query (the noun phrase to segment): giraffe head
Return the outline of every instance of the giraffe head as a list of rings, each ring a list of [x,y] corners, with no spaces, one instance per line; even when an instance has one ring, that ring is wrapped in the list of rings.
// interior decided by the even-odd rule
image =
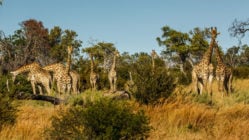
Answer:
[[[158,55],[154,49],[153,49],[151,53],[151,57],[153,58],[157,58],[158,56]]]
[[[119,57],[120,55],[118,51],[119,50],[115,50],[114,52],[114,56]]]
[[[68,48],[68,54],[72,54],[73,48],[71,44],[70,46],[68,46],[67,50]]]
[[[217,27],[213,27],[215,28],[211,27],[211,37],[212,39],[216,39],[218,37],[216,36],[220,34],[221,33],[217,32]]]

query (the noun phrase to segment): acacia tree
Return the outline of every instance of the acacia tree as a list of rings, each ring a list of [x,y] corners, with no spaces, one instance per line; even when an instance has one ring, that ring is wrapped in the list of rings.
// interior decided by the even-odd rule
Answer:
[[[198,61],[201,55],[208,47],[208,43],[206,40],[208,37],[209,33],[207,29],[202,30],[198,28],[196,28],[188,33],[183,33],[170,28],[169,26],[164,26],[162,29],[163,33],[161,37],[157,37],[157,40],[160,46],[165,46],[165,50],[161,52],[164,55],[170,56],[169,59],[174,63],[178,64],[181,72],[185,73],[184,69],[184,65],[187,61],[188,62],[192,63],[194,57],[194,61]]]

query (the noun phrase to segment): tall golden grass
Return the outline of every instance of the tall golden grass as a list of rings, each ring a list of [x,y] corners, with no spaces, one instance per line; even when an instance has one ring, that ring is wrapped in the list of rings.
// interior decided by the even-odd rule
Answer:
[[[149,140],[187,140],[206,139],[237,140],[249,139],[249,105],[243,101],[247,100],[249,89],[249,79],[245,80],[235,80],[234,85],[235,93],[227,97],[222,97],[221,94],[217,90],[217,84],[214,82],[213,90],[213,94],[212,98],[204,98],[204,100],[212,100],[212,103],[206,102],[200,102],[201,96],[197,96],[189,92],[190,87],[180,87],[175,91],[174,95],[159,105],[153,106],[142,106],[135,103],[134,108],[139,109],[143,109],[150,118],[150,124],[153,128],[150,134]],[[4,128],[0,133],[0,140],[40,140],[45,139],[43,133],[46,128],[50,127],[50,120],[51,116],[56,115],[58,111],[66,107],[64,106],[43,105],[37,104],[34,100],[33,103],[27,103],[28,101],[23,101],[22,105],[20,105],[16,124],[12,126],[5,126]],[[89,92],[88,96],[91,95]]]
[[[58,107],[48,106],[41,106],[28,103],[29,104],[24,104],[20,105],[18,109],[19,109],[18,113],[17,122],[12,126],[5,126],[1,132],[0,133],[0,140],[42,140],[43,138],[43,131],[50,126],[50,121],[49,121],[51,116],[56,114]],[[31,101],[27,101],[25,102],[29,102]]]

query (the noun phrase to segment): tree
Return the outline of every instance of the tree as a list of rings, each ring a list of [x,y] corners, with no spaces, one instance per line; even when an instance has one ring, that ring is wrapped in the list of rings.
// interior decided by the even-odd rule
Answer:
[[[184,66],[184,65],[187,61],[191,63],[191,65],[194,57],[197,61],[208,47],[208,43],[206,40],[209,36],[208,37],[209,33],[207,29],[202,30],[198,28],[194,28],[194,30],[189,32],[189,34],[187,33],[183,33],[170,28],[169,26],[164,26],[162,29],[163,33],[161,37],[157,37],[157,40],[160,46],[165,46],[165,50],[161,53],[164,55],[169,55],[171,60],[179,65],[180,69],[182,73],[185,73]]]
[[[240,64],[239,55],[240,47],[232,46],[234,47],[228,48],[228,49],[225,55],[225,60],[230,66],[235,67],[239,65]]]
[[[51,47],[50,58],[51,56],[52,62],[65,62],[67,57],[67,47],[68,45],[72,45],[74,47],[73,58],[78,57],[79,55],[79,48],[81,47],[82,41],[76,39],[78,35],[77,34],[75,31],[66,29],[66,30],[63,31],[60,27],[56,26],[54,28],[50,30],[49,37],[49,43]]]
[[[47,64],[49,51],[50,47],[48,43],[48,29],[44,27],[42,22],[34,19],[30,19],[25,21],[24,21],[20,24],[21,28],[20,33],[20,37],[23,37],[25,41],[24,46],[24,60],[25,64],[29,63],[35,60],[39,60],[41,64]]]
[[[240,55],[240,60],[241,64],[245,65],[249,65],[249,47],[246,43],[245,45],[242,45]]]
[[[169,26],[164,26],[162,29],[163,33],[161,37],[162,38],[158,37],[157,36],[157,40],[160,46],[164,45],[166,47],[164,51],[163,50],[163,54],[172,56],[173,59],[174,57],[176,62],[177,60],[180,66],[180,70],[184,73],[183,65],[187,58],[189,53],[189,45],[190,39],[188,34],[187,33],[183,33],[170,28]],[[165,40],[162,40],[163,39]]]
[[[245,36],[245,33],[249,31],[249,18],[245,21],[239,21],[236,19],[231,23],[233,24],[229,27],[228,31],[229,30],[231,36],[233,37],[237,37],[239,40]]]

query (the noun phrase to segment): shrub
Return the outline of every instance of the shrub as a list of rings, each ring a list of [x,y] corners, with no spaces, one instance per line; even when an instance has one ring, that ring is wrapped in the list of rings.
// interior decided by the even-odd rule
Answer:
[[[87,108],[83,108],[79,106],[73,107],[68,110],[69,111],[59,113],[59,115],[52,118],[52,126],[47,132],[49,138],[52,139],[109,139],[142,139],[146,138],[150,129],[149,123],[147,118],[141,110],[135,113],[127,103],[108,99],[102,99],[97,101],[90,106],[87,106]]]
[[[12,100],[8,97],[10,96],[5,95],[2,93],[0,93],[0,131],[4,125],[14,124],[16,119],[16,111],[17,113],[16,105],[15,107],[12,103]]]
[[[249,73],[248,75],[249,67],[249,66],[240,66],[236,68],[233,70],[233,75],[238,78],[244,79],[249,78]]]
[[[168,70],[162,67],[155,70],[154,75],[150,66],[146,65],[140,65],[133,67],[135,68],[135,72],[134,81],[137,87],[137,91],[134,94],[134,96],[138,102],[145,104],[157,104],[160,98],[161,99],[165,99],[170,96],[174,89],[176,85],[174,84],[175,80],[173,76],[169,74]]]

